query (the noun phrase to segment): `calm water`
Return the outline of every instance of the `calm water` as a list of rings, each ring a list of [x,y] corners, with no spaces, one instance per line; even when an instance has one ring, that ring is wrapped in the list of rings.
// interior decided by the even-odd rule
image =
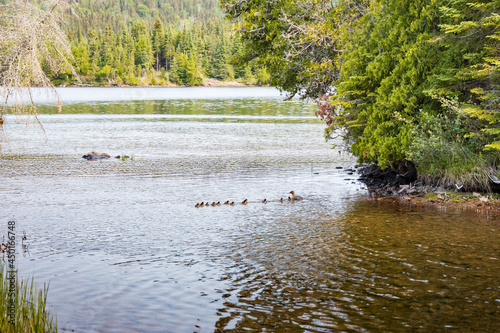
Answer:
[[[5,127],[9,142],[3,144],[0,162],[0,234],[5,234],[8,220],[16,220],[19,238],[24,228],[28,236],[29,254],[17,256],[21,276],[34,275],[38,282],[50,282],[49,301],[61,329],[82,332],[401,332],[474,331],[495,332],[500,330],[500,217],[472,211],[414,207],[372,201],[354,176],[335,168],[353,166],[354,160],[323,140],[323,124],[314,117],[314,106],[294,100],[285,103],[273,88],[192,88],[140,89],[69,88],[60,90],[65,104],[60,115],[51,107],[41,107],[43,129],[12,120]],[[91,150],[133,156],[133,160],[86,161],[80,157]],[[237,205],[195,208],[196,202],[235,200]],[[292,203],[277,201],[293,189],[306,200]],[[248,198],[248,206],[239,204]]]

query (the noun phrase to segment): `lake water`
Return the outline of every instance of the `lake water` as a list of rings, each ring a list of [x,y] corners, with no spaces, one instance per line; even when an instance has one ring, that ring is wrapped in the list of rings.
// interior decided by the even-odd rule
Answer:
[[[30,253],[18,252],[17,265],[21,276],[34,276],[39,283],[50,282],[49,307],[57,315],[60,331],[91,332],[449,332],[477,331],[494,332],[500,331],[500,217],[468,210],[419,207],[371,200],[363,186],[344,170],[356,164],[352,157],[323,138],[324,124],[314,117],[315,106],[297,100],[285,101],[273,88],[67,88],[59,90],[64,104],[60,115],[54,107],[40,106],[42,128],[31,120],[8,118],[0,163],[0,234],[6,234],[8,220],[15,220],[19,238],[25,229]],[[80,156],[92,150],[117,155],[130,155],[133,159],[85,160]],[[234,206],[225,205],[196,208],[195,203],[234,201]],[[288,202],[286,193],[292,190],[304,197],[304,201]]]

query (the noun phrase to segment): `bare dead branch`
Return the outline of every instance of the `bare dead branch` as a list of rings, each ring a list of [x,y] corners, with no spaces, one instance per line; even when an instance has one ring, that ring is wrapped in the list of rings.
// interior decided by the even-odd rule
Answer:
[[[40,123],[37,117],[37,108],[33,98],[31,87],[39,87],[49,89],[56,97],[58,105],[60,101],[56,91],[47,76],[47,71],[57,73],[68,69],[75,77],[79,78],[68,59],[72,59],[68,40],[61,27],[64,23],[62,19],[62,12],[68,7],[68,2],[63,0],[49,0],[45,2],[46,11],[33,1],[25,0],[17,0],[0,6],[0,95],[2,106],[1,119],[3,124],[8,113],[20,115],[34,116],[37,122]]]

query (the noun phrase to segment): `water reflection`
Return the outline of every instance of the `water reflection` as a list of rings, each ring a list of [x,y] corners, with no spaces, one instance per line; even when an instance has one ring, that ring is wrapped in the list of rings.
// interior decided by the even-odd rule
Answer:
[[[103,102],[81,103],[65,104],[62,109],[63,114],[150,114],[175,115],[209,115],[278,116],[314,116],[314,105],[303,101],[295,100],[285,103],[277,99],[258,100],[244,99],[234,99],[222,102],[219,100],[177,100],[155,101],[132,101],[127,103],[119,102]],[[43,105],[38,108],[41,114],[52,114],[57,113],[57,108]]]

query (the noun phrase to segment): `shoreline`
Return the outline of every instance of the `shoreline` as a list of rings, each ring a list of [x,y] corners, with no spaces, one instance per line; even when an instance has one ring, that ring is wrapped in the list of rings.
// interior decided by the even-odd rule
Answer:
[[[487,211],[500,214],[500,194],[493,194],[462,192],[453,191],[429,190],[424,187],[416,186],[410,189],[420,192],[417,194],[408,194],[405,190],[400,193],[396,192],[391,194],[385,193],[381,193],[375,190],[368,188],[371,196],[370,200],[377,201],[394,201],[409,205],[423,206],[446,207],[469,209],[473,209],[477,211]],[[400,188],[399,191],[406,189]]]
[[[140,85],[116,84],[75,84],[67,85],[63,84],[59,85],[55,85],[54,87],[59,88],[92,87],[101,88],[107,88],[111,87],[120,88],[118,87],[127,88],[131,87],[142,88],[170,88],[201,87],[271,87],[268,85],[251,85],[242,83],[238,81],[221,81],[214,79],[204,79],[203,83],[199,85],[194,86],[186,85],[179,85],[170,83],[163,85],[152,85],[144,84]]]
[[[400,165],[394,170],[389,169],[382,170],[377,166],[372,165],[359,168],[357,172],[359,176],[358,180],[366,185],[368,191],[371,197],[370,200],[381,201],[395,201],[409,205],[426,206],[453,207],[500,213],[500,193],[496,192],[487,193],[483,192],[469,192],[447,189],[436,184],[430,184],[426,183],[418,177],[414,164],[410,162],[406,162]]]

